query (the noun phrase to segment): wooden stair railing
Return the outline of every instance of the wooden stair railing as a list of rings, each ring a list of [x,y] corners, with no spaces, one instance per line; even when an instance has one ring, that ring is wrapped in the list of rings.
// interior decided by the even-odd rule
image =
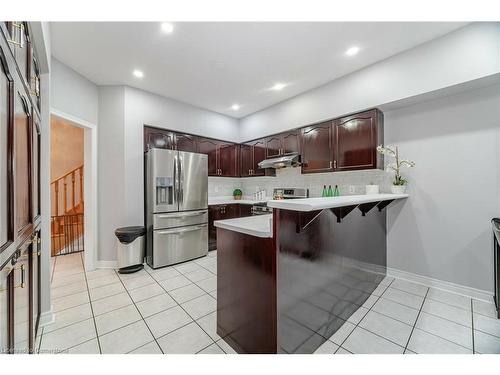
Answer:
[[[51,182],[52,206],[51,224],[52,250],[52,256],[74,252],[83,250],[83,214],[84,210],[83,187],[83,164]]]

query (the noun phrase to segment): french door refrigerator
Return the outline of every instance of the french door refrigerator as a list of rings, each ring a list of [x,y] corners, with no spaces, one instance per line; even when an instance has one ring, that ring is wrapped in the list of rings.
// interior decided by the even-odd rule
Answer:
[[[147,233],[146,249],[146,262],[153,268],[158,268],[200,257],[208,254],[208,156],[203,154],[153,148],[147,151],[145,158],[145,217]]]

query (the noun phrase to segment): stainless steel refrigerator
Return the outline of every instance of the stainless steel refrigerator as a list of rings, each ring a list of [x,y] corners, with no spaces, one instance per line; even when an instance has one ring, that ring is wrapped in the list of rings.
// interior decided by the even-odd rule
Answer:
[[[207,155],[173,150],[151,149],[145,155],[145,217],[147,232],[147,242],[146,261],[153,268],[158,268],[200,257],[208,254],[208,160]]]

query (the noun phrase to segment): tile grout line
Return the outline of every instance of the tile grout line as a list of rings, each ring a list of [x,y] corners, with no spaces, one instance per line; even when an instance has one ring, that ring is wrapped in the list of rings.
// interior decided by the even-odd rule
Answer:
[[[208,333],[201,326],[197,321],[197,320],[192,317],[184,308],[181,304],[177,304],[193,321],[209,338],[209,339],[213,341],[213,343],[216,343]],[[164,289],[167,294],[177,303],[177,302],[163,286],[155,279],[155,280],[162,289]],[[213,311],[200,317],[197,319],[200,319],[212,313],[213,313]],[[165,336],[175,331],[175,330],[174,330],[164,335],[160,337],[160,338]],[[209,293],[205,293],[208,295],[212,298],[213,298]],[[181,327],[180,327],[176,329],[176,330],[180,328],[183,328]],[[186,326],[187,324],[186,324],[182,327]],[[193,322],[189,322],[191,323],[187,323],[190,324]],[[145,271],[149,273],[147,270]],[[206,348],[202,349],[203,350]]]
[[[335,353],[341,348],[350,352],[350,351],[346,349],[342,346],[356,329],[367,314],[371,311],[373,307],[378,301],[389,287],[391,286],[395,279],[396,278],[393,278],[390,283],[386,286],[384,290],[381,294],[380,296],[375,296],[378,298],[375,302],[368,310],[358,322],[353,329],[346,337],[339,346],[339,347]]]
[[[99,350],[99,354],[102,354],[102,350],[101,347],[95,319],[95,316],[92,303],[91,301],[90,290],[88,284],[87,276],[83,264],[83,260],[81,256],[80,257],[82,261],[82,268],[84,269],[84,273],[85,281],[87,286],[87,290],[90,306],[91,311],[92,315],[93,322],[96,335],[97,342]]]
[[[115,269],[115,272],[126,291],[127,295],[128,295],[132,302],[132,303],[138,312],[143,322],[146,326],[151,335],[159,348],[162,354],[166,354],[163,351],[156,338],[146,321],[143,315],[137,306],[130,294],[129,291],[118,274],[118,273]],[[135,350],[143,346],[139,346],[139,347],[132,349],[131,351]],[[133,323],[130,324],[138,323],[137,322],[137,321]],[[124,327],[120,327],[119,329],[123,328]]]
[[[423,306],[427,298],[430,288],[427,288],[427,290],[423,300],[416,318],[409,336],[405,346],[404,349],[404,351],[405,353],[408,348],[408,346],[414,331],[418,320],[420,315],[422,311]]]

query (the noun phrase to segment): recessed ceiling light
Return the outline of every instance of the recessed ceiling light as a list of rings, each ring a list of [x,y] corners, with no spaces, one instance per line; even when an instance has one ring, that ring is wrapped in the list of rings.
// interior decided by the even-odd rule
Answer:
[[[161,24],[161,26],[162,30],[166,33],[172,33],[174,29],[174,25],[171,23],[165,22]]]
[[[231,107],[234,111],[238,111],[240,109],[240,105],[238,104],[233,104]]]
[[[143,78],[144,74],[141,70],[136,69],[136,70],[133,71],[133,75],[138,78]]]
[[[275,91],[280,91],[287,86],[285,85],[287,84],[281,83],[276,83],[271,89]]]
[[[348,56],[353,56],[357,54],[360,50],[361,49],[357,46],[353,46],[349,48],[348,48],[345,53]]]

